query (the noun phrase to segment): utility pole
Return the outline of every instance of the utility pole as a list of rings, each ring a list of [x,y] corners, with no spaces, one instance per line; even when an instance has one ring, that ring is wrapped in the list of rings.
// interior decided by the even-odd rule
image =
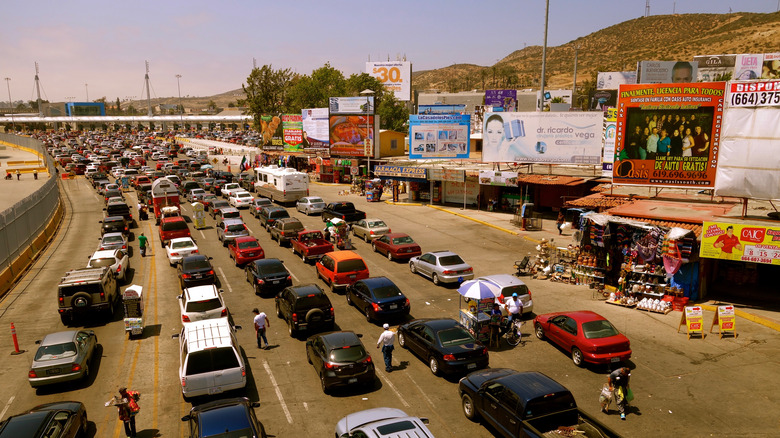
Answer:
[[[183,106],[181,98],[180,85],[180,80],[182,76],[183,75],[177,74],[175,76],[177,79],[177,85],[179,100],[179,105],[180,119],[181,129],[183,129]]]
[[[43,118],[42,101],[40,95],[39,75],[38,77],[39,69],[38,64],[39,63],[35,62],[35,72],[36,70],[35,79],[35,83],[36,87],[37,97],[39,116]]]
[[[645,15],[643,16],[648,17],[650,13],[650,0],[646,0]]]
[[[146,70],[145,79],[145,85],[147,93],[148,114],[146,114],[150,117],[154,115],[153,114],[151,103],[150,95],[149,72],[149,62],[145,61]]]
[[[86,95],[86,102],[89,102],[88,89],[88,83],[83,84],[85,85]]]
[[[544,39],[542,59],[542,66],[540,86],[540,103],[538,111],[544,111],[545,89],[546,59],[547,40],[548,30],[549,6],[549,0],[546,0],[545,15],[544,35]]]
[[[575,100],[576,95],[577,71],[578,55],[578,45],[575,44],[574,48],[575,50],[574,62],[573,81],[572,97],[571,101],[573,107],[577,101]]]
[[[10,88],[10,84],[11,78],[7,77],[3,79],[7,82],[8,95],[9,99],[9,104],[11,111],[11,124],[13,125],[14,123],[13,118],[14,114],[14,110],[12,102]]]

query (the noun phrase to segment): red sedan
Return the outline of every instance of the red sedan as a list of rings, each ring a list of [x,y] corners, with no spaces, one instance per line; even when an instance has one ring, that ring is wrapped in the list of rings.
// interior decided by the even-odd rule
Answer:
[[[538,315],[534,320],[534,327],[537,338],[542,339],[547,338],[571,354],[574,365],[583,366],[585,362],[596,364],[609,364],[628,360],[631,356],[630,342],[628,338],[619,332],[610,322],[600,315],[591,311],[576,311],[572,312],[561,312]]]
[[[373,240],[372,245],[374,251],[386,255],[388,260],[401,259],[409,259],[413,257],[421,255],[421,249],[419,245],[415,243],[413,239],[406,234],[400,233],[389,233]]]
[[[240,266],[252,261],[264,258],[264,252],[257,239],[251,236],[246,236],[244,237],[238,237],[228,244],[228,247],[230,258],[234,259],[236,266]]]

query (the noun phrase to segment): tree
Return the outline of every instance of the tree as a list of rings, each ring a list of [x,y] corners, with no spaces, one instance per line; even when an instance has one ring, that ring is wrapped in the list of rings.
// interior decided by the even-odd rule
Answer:
[[[247,98],[238,102],[247,105],[248,113],[252,115],[256,126],[260,126],[260,117],[264,114],[279,114],[282,110],[285,98],[285,92],[293,76],[291,69],[273,70],[272,65],[265,65],[260,68],[254,68],[248,77],[246,85],[241,84]]]
[[[292,108],[302,109],[305,108],[319,108],[328,107],[329,97],[346,96],[346,82],[343,73],[327,64],[312,72],[311,76],[297,76],[291,81],[287,96],[287,101]]]
[[[408,131],[408,125],[409,113],[405,104],[397,100],[393,93],[384,93],[382,98],[377,107],[377,113],[380,118],[380,128],[387,129],[402,132]]]
[[[207,107],[210,111],[215,111],[217,110],[217,106],[214,100],[209,100]]]

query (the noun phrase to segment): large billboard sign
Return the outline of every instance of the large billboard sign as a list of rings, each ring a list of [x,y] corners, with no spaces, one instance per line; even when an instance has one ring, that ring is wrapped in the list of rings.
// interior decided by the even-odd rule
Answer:
[[[356,115],[351,116],[335,115],[331,115],[329,119],[330,155],[359,157],[372,156],[374,137],[374,116]]]
[[[375,78],[384,85],[387,90],[393,92],[396,99],[400,101],[407,101],[411,100],[411,63],[406,61],[389,61],[387,62],[366,62],[366,73]]]
[[[694,56],[693,59],[698,68],[697,79],[698,82],[706,82],[719,81],[731,79],[733,74],[737,55],[712,55]]]
[[[462,159],[469,158],[470,144],[470,115],[409,115],[409,159]]]
[[[355,114],[359,115],[374,114],[375,109],[373,96],[362,96],[358,97],[329,97],[329,111],[330,115],[350,115]]]
[[[698,75],[698,64],[685,61],[640,61],[638,67],[637,83],[644,84],[686,83],[696,82]]]
[[[714,187],[720,142],[723,112],[725,101],[725,82],[623,85],[619,89],[615,164],[613,168],[613,180],[614,184],[678,187]]]
[[[485,106],[489,108],[492,107],[492,112],[513,112],[517,111],[517,90],[485,90]]]
[[[621,84],[636,84],[637,80],[637,71],[627,71],[625,72],[598,72],[597,79],[597,90],[617,90]]]
[[[302,109],[302,133],[303,147],[305,152],[327,151],[329,147],[329,114],[327,108],[314,108],[312,109]]]
[[[581,164],[602,164],[602,146],[603,114],[599,112],[525,112],[501,113],[486,113],[483,129],[483,162],[530,162],[556,164],[572,163]]]
[[[287,114],[282,116],[282,123],[284,146],[284,152],[302,152],[304,148],[303,141],[302,116],[297,114]]]
[[[780,265],[780,227],[772,227],[764,225],[736,224],[704,221],[701,239],[700,257],[708,258],[732,260],[757,263]]]

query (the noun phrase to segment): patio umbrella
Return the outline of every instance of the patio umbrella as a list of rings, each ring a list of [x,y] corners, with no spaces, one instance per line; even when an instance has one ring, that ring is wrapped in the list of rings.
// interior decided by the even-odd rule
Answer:
[[[500,297],[501,293],[501,288],[493,282],[482,280],[470,280],[461,284],[461,286],[457,289],[459,294],[467,298],[479,300],[483,299]]]

